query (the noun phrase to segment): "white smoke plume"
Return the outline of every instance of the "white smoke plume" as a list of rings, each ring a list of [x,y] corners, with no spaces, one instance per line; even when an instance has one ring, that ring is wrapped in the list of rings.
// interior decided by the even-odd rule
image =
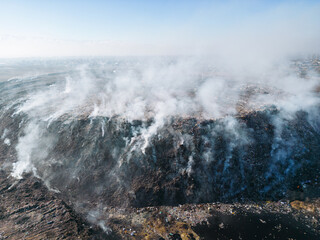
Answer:
[[[147,46],[137,43],[92,42],[80,41],[60,41],[38,38],[0,37],[0,51],[11,57],[19,56],[22,47],[24,56],[60,56],[55,59],[34,59],[6,60],[0,67],[3,73],[0,77],[0,84],[5,82],[8,87],[3,87],[3,94],[0,98],[0,117],[6,116],[10,109],[10,118],[21,117],[16,141],[9,130],[2,130],[1,142],[16,150],[17,159],[12,165],[11,176],[21,180],[24,173],[32,173],[43,180],[50,190],[58,192],[74,181],[81,182],[81,171],[96,171],[104,157],[119,161],[110,169],[106,169],[110,182],[98,182],[97,186],[89,186],[94,197],[110,186],[117,188],[116,194],[121,194],[130,185],[126,180],[127,168],[133,160],[143,166],[147,158],[151,165],[157,162],[153,141],[165,139],[164,131],[170,132],[175,151],[182,146],[191,151],[185,162],[177,157],[171,161],[177,171],[169,174],[184,174],[190,177],[196,175],[206,183],[220,183],[213,187],[225,194],[226,199],[230,196],[235,196],[248,187],[243,183],[240,188],[238,183],[247,177],[241,152],[235,169],[232,163],[235,152],[253,143],[252,130],[239,123],[238,118],[252,112],[267,109],[276,109],[280,114],[270,117],[274,128],[274,135],[271,141],[271,156],[267,171],[263,177],[270,182],[261,192],[266,192],[275,187],[287,176],[294,173],[300,166],[290,158],[300,143],[296,136],[283,137],[284,127],[288,121],[294,119],[299,111],[304,111],[311,126],[320,133],[319,115],[320,55],[320,23],[319,19],[320,5],[316,4],[311,8],[284,4],[259,16],[253,16],[213,35],[214,30],[207,28],[208,34],[199,34],[197,26],[191,24],[161,39],[163,43],[155,42]],[[172,130],[169,125],[176,119],[214,120],[218,122],[217,126],[208,129],[208,134],[200,137],[204,144],[201,156],[195,156],[195,145],[193,135]],[[99,226],[106,232],[110,232],[102,204],[100,208],[82,207],[89,221]],[[114,120],[117,130],[124,128],[125,123],[130,123],[130,134],[119,137],[114,145],[107,141],[110,131],[108,123]],[[229,14],[225,5],[212,9],[201,9],[193,21],[203,14]],[[227,140],[222,157],[217,157],[214,147],[219,136]],[[57,147],[61,136],[66,137],[61,143],[75,142],[70,148],[79,149],[79,153],[69,152],[61,145]],[[119,144],[104,156],[105,152],[90,155],[97,145],[101,143],[105,149]],[[201,194],[206,195],[212,194],[204,183],[197,197],[201,201]],[[78,127],[77,120],[89,120],[90,124]],[[85,194],[79,194],[78,205],[87,200]],[[92,132],[95,121],[99,121],[99,132]],[[63,185],[59,190],[54,181],[58,181],[63,178]],[[241,4],[231,0],[229,7],[236,8]],[[51,152],[63,148],[62,154],[57,157]],[[65,55],[96,57],[62,58]],[[134,191],[127,189],[131,197],[136,198]],[[75,138],[82,138],[83,143],[79,146]],[[198,168],[200,158],[203,168],[200,172]],[[114,54],[117,57],[97,57]],[[217,171],[213,175],[208,166]],[[93,176],[98,180],[102,174]],[[142,123],[135,126],[135,120]],[[74,134],[73,125],[78,132]]]
[[[30,159],[33,151],[38,148],[39,130],[36,122],[46,122],[48,127],[52,121],[61,119],[65,122],[75,118],[116,117],[128,121],[153,119],[153,124],[140,131],[139,148],[144,153],[149,144],[149,139],[157,133],[171,117],[195,117],[199,119],[216,119],[228,116],[233,116],[257,109],[261,109],[272,105],[282,110],[282,115],[286,118],[292,116],[298,111],[311,109],[319,103],[319,98],[316,90],[319,84],[319,73],[309,71],[307,76],[302,79],[299,75],[299,66],[295,66],[289,60],[259,73],[254,72],[243,74],[239,72],[217,67],[219,62],[211,58],[183,57],[181,58],[165,58],[103,59],[93,60],[86,64],[75,64],[68,73],[58,76],[54,83],[30,90],[24,98],[23,103],[18,106],[15,114],[25,113],[34,120],[33,125],[25,130],[25,136],[20,139],[17,148],[19,162],[14,164],[13,176],[20,177],[23,172],[33,171],[33,165]],[[46,151],[44,150],[37,158],[41,158]],[[102,127],[102,135],[104,135],[104,128]],[[303,64],[303,61],[295,64]]]

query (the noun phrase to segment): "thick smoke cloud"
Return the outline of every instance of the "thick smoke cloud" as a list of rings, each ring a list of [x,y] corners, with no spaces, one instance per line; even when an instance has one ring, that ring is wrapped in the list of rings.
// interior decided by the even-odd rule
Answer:
[[[185,58],[151,58],[100,60],[95,60],[85,65],[76,63],[74,69],[52,84],[33,90],[22,100],[18,98],[16,102],[24,102],[18,105],[15,114],[25,113],[33,120],[26,129],[16,148],[18,155],[18,162],[14,164],[13,176],[20,177],[23,172],[31,171],[33,167],[30,161],[32,149],[41,149],[41,154],[37,153],[38,157],[46,156],[51,140],[43,139],[49,146],[38,148],[39,130],[36,122],[42,122],[41,127],[50,126],[51,122],[58,121],[63,121],[67,124],[71,119],[104,117],[111,118],[115,117],[127,121],[141,120],[146,121],[152,118],[152,124],[140,129],[132,139],[127,139],[129,147],[132,142],[144,153],[149,144],[151,138],[167,123],[171,121],[172,117],[179,118],[218,119],[223,117],[240,115],[253,110],[262,109],[272,106],[282,111],[281,119],[289,119],[294,117],[299,110],[310,111],[310,116],[319,102],[318,94],[316,90],[319,84],[319,74],[310,70],[307,76],[301,79],[298,67],[288,60],[259,74],[243,75],[235,71],[230,71],[216,67],[214,60],[187,57]],[[104,125],[101,129],[101,135],[104,136]],[[135,140],[139,136],[139,141]]]
[[[242,153],[239,153],[239,172],[233,172],[232,160],[234,152],[253,143],[252,129],[246,128],[237,118],[255,110],[276,109],[280,114],[269,116],[274,127],[274,135],[271,141],[271,155],[268,169],[263,177],[270,183],[262,192],[278,187],[286,177],[294,174],[301,165],[295,163],[290,156],[297,154],[297,146],[303,146],[298,136],[289,134],[285,126],[302,111],[313,128],[319,132],[319,60],[315,54],[319,54],[320,26],[318,19],[319,6],[299,8],[284,5],[276,9],[235,25],[206,39],[194,36],[198,30],[188,26],[185,32],[178,31],[172,42],[169,37],[162,45],[156,42],[149,48],[132,43],[125,44],[125,51],[115,50],[122,46],[98,42],[85,47],[87,43],[79,42],[75,44],[41,40],[40,49],[49,56],[56,56],[50,49],[57,46],[59,57],[62,50],[68,55],[106,55],[112,53],[119,55],[180,55],[176,57],[127,57],[55,59],[39,61],[28,60],[16,63],[9,61],[2,66],[14,67],[27,65],[28,74],[7,77],[6,82],[13,90],[0,100],[7,108],[1,108],[1,116],[9,115],[21,120],[16,139],[5,129],[1,129],[1,141],[7,146],[15,149],[17,158],[11,169],[11,175],[18,179],[30,172],[44,181],[48,188],[56,192],[61,191],[74,181],[82,182],[81,173],[100,164],[99,153],[89,152],[104,139],[110,130],[109,123],[115,124],[114,143],[109,141],[107,147],[115,147],[108,152],[108,158],[117,160],[117,164],[111,166],[107,175],[113,182],[100,182],[95,186],[90,186],[94,194],[98,194],[111,185],[119,191],[125,189],[132,194],[126,175],[131,162],[143,165],[156,163],[156,149],[151,145],[170,134],[175,150],[182,146],[190,151],[186,165],[178,159],[172,160],[176,168],[174,173],[202,178],[203,182],[220,183],[216,188],[224,190],[225,197],[236,196],[248,186],[238,187],[237,182],[246,177]],[[208,134],[200,137],[205,146],[200,158],[204,167],[201,171],[195,168],[199,157],[194,154],[196,147],[190,134],[176,132],[169,126],[176,119],[191,119],[220,121],[212,128],[208,127]],[[87,212],[89,220],[109,231],[101,210],[83,207],[82,211]],[[29,57],[29,50],[34,52],[33,40],[23,41],[16,39],[9,49],[14,57],[18,53],[19,47],[14,51],[12,46],[22,46]],[[214,159],[217,155],[214,148],[216,139],[223,136],[227,143],[222,158]],[[72,142],[71,147],[80,149],[76,155],[61,147],[61,136],[68,138],[62,142]],[[204,183],[197,197],[200,201],[202,196],[211,193]],[[57,190],[56,181],[61,177],[66,185]],[[1,39],[0,50],[8,45],[9,38]],[[58,148],[65,150],[65,155],[54,156]],[[212,175],[205,166],[213,166],[217,174]],[[90,132],[98,122],[99,134]],[[90,124],[78,127],[81,121],[90,120]],[[81,195],[78,200],[80,205],[88,199]],[[83,142],[79,147],[76,139],[81,137]],[[119,129],[123,129],[130,133],[121,135]],[[290,136],[284,139],[283,132]],[[310,65],[318,66],[310,69]]]

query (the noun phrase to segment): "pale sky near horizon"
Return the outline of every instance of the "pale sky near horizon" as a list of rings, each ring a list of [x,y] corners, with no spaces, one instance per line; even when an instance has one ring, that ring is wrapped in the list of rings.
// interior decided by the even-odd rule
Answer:
[[[90,56],[127,55],[160,55],[209,53],[223,50],[235,52],[252,45],[256,49],[264,48],[287,49],[299,49],[299,51],[319,51],[320,29],[320,0],[298,1],[252,0],[240,1],[178,0],[174,1],[166,0],[159,1],[133,0],[104,1],[100,0],[57,0],[53,1],[39,0],[1,0],[0,5],[0,58],[13,57]]]

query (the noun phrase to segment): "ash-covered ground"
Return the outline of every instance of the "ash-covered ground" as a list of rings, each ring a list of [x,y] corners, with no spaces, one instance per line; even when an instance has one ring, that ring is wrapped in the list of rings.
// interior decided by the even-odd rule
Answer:
[[[291,61],[273,65],[263,71],[250,71],[240,72],[224,68],[207,60],[196,60],[192,58],[102,58],[98,59],[33,60],[5,61],[0,65],[0,135],[1,193],[0,212],[0,237],[4,239],[66,239],[200,239],[319,239],[319,209],[320,136],[319,107],[320,60],[316,58]]]

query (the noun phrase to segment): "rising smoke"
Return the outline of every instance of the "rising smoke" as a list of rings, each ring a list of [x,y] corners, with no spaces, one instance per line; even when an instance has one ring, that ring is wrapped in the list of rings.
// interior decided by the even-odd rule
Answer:
[[[254,128],[247,127],[239,118],[256,111],[265,111],[269,122],[274,128],[273,135],[261,133],[260,139],[265,140],[271,147],[267,166],[262,176],[267,183],[258,190],[263,194],[275,188],[282,190],[279,185],[299,170],[304,163],[293,158],[304,154],[305,144],[298,133],[289,131],[288,124],[303,117],[297,117],[302,111],[313,131],[319,134],[318,108],[319,104],[319,57],[319,43],[320,38],[319,23],[314,22],[316,10],[305,9],[297,17],[295,8],[288,10],[284,6],[263,17],[262,24],[246,24],[209,42],[199,40],[202,46],[195,44],[195,50],[183,52],[189,56],[169,57],[131,57],[62,59],[54,60],[12,62],[6,63],[3,67],[26,67],[30,72],[1,81],[4,93],[1,99],[1,118],[11,117],[17,121],[16,129],[10,129],[10,123],[0,128],[1,140],[8,147],[15,148],[16,158],[11,167],[11,176],[19,179],[29,172],[42,179],[51,190],[66,192],[78,182],[79,191],[73,195],[81,203],[90,199],[90,194],[103,198],[104,190],[110,188],[111,193],[124,194],[138,201],[138,196],[134,191],[135,174],[143,175],[144,169],[157,168],[162,155],[167,149],[159,149],[159,145],[171,146],[174,157],[170,156],[168,177],[184,175],[203,183],[191,198],[193,202],[207,201],[204,195],[215,196],[208,199],[229,199],[248,190],[247,174],[253,169],[247,163],[247,151],[255,141]],[[191,123],[195,126],[202,121],[214,121],[202,128],[205,133],[198,137],[202,147],[200,151],[195,139],[195,134],[171,126],[182,120],[197,119]],[[108,230],[100,215],[90,206],[86,211],[91,221],[95,221]],[[31,73],[35,65],[41,73],[36,75]],[[130,170],[131,166],[141,166],[141,169]],[[239,189],[238,182],[244,183]],[[215,186],[209,190],[208,185]],[[186,149],[184,154],[181,149]]]

